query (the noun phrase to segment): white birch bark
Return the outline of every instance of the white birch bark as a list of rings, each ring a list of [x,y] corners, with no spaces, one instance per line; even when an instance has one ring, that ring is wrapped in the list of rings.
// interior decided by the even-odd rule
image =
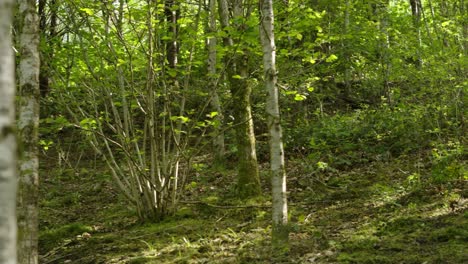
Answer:
[[[2,0],[0,3],[0,263],[5,264],[15,264],[16,263],[16,212],[16,140],[14,132],[15,105],[14,104],[15,93],[14,70],[15,66],[11,38],[11,33],[12,13],[14,0]]]
[[[267,92],[266,109],[269,134],[270,156],[270,160],[272,184],[272,218],[273,222],[272,239],[272,244],[275,252],[281,254],[288,250],[288,231],[286,181],[286,177],[284,157],[284,152],[282,140],[282,130],[280,122],[279,95],[277,86],[276,53],[274,30],[274,17],[272,0],[260,0],[261,23],[260,26],[261,39],[263,50],[263,58],[265,85]]]
[[[19,69],[18,73],[19,85],[18,116],[18,130],[20,139],[22,143],[22,153],[19,159],[18,214],[18,262],[21,264],[38,264],[38,168],[39,164],[38,159],[38,136],[39,114],[39,71],[40,67],[39,54],[39,19],[36,7],[36,0],[18,0],[19,8],[20,22],[18,48],[20,55]]]

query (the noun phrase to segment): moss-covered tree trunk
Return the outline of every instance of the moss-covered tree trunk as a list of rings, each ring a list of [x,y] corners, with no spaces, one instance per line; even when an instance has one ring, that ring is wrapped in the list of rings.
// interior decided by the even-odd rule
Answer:
[[[247,51],[242,50],[241,43],[238,43],[239,46],[233,51],[228,59],[227,72],[233,101],[232,106],[234,120],[234,127],[236,132],[238,165],[238,181],[237,188],[238,192],[241,197],[251,197],[260,194],[260,185],[255,145],[255,138],[252,115],[250,98],[252,89],[247,82],[248,74],[248,56]],[[234,19],[238,22],[232,26],[242,31],[242,19],[244,15],[242,1],[238,0],[231,1]],[[221,24],[224,29],[230,26],[230,20],[228,4],[226,0],[219,0],[219,9]],[[226,37],[224,40],[224,45],[233,48],[234,42],[232,38]]]
[[[236,64],[241,70],[237,72],[237,74],[231,72],[229,78],[230,82],[230,86],[233,102],[233,106],[232,108],[235,121],[235,125],[237,145],[238,167],[238,181],[237,188],[238,192],[241,197],[250,197],[260,194],[260,185],[257,158],[256,155],[256,146],[251,106],[250,98],[252,90],[247,81],[248,76],[246,71],[247,67],[246,62],[247,58],[240,56],[235,58]],[[241,78],[237,78],[233,76],[241,76]]]
[[[15,211],[16,205],[16,186],[17,182],[16,175],[16,142],[14,130],[15,109],[14,105],[15,93],[14,70],[15,66],[11,38],[12,13],[14,1],[10,0],[2,0],[0,3],[0,263],[5,264],[13,264],[17,263],[16,246],[16,231],[17,229]]]
[[[287,197],[286,190],[286,177],[283,145],[282,138],[282,130],[280,122],[279,94],[277,86],[276,54],[275,50],[274,23],[273,5],[272,0],[260,0],[260,6],[261,18],[260,29],[263,52],[263,58],[265,85],[267,93],[266,104],[266,109],[269,134],[270,155],[270,159],[272,186],[272,219],[273,223],[272,234],[273,255],[280,258],[284,257],[289,250],[288,241]]]
[[[35,0],[21,0],[19,3],[19,14],[20,16],[18,45],[20,56],[18,76],[19,83],[18,118],[18,128],[20,139],[22,142],[22,151],[19,161],[18,217],[18,259],[21,264],[26,264],[38,263],[38,165],[38,135],[39,113],[39,100],[40,96],[39,87],[39,71],[40,67],[39,54],[39,18],[37,13]]]

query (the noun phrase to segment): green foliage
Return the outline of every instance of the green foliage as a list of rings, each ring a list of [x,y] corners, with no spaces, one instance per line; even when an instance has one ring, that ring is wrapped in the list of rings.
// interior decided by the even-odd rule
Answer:
[[[467,180],[468,176],[466,172],[466,164],[463,164],[462,159],[464,151],[464,147],[458,142],[448,141],[450,142],[436,144],[433,146],[431,154],[432,166],[432,180],[436,183],[444,183],[453,180],[458,179]]]
[[[443,135],[450,135],[450,131],[457,131],[458,124],[453,123],[444,127],[444,132],[433,132],[440,131],[438,124],[440,124],[439,117],[432,114],[432,104],[427,107],[419,106],[405,106],[399,107],[389,107],[385,106],[374,109],[370,108],[364,108],[348,113],[343,113],[322,117],[308,124],[303,124],[288,131],[286,141],[286,148],[292,155],[300,153],[307,155],[312,163],[323,162],[327,163],[332,167],[344,167],[379,160],[388,160],[393,157],[416,152],[423,152],[432,147],[433,178],[443,177],[448,180],[460,177],[463,172],[463,165],[459,162],[462,158],[463,148],[460,143],[451,141],[445,143],[441,141]]]
[[[302,255],[318,245],[325,262],[360,263],[405,263],[444,262],[461,263],[466,234],[461,229],[467,218],[431,218],[412,215],[445,202],[445,207],[435,210],[456,213],[449,202],[465,199],[463,195],[452,195],[452,186],[467,179],[465,146],[466,62],[466,11],[455,1],[423,1],[423,25],[420,29],[414,22],[408,0],[391,2],[320,0],[292,1],[274,1],[279,88],[287,158],[306,157],[305,162],[288,168],[292,201],[315,202],[306,209],[294,204],[299,223],[315,243],[292,254]],[[248,71],[246,76],[235,74],[232,78],[253,86],[252,104],[260,162],[268,161],[265,109],[257,10],[252,5],[251,16],[234,18],[230,27],[206,34],[207,11],[193,1],[180,0],[172,9],[181,13],[178,23],[179,34],[175,37],[164,17],[164,2],[124,1],[126,7],[119,11],[118,2],[58,1],[56,8],[59,23],[55,29],[61,34],[43,37],[44,57],[51,60],[48,64],[52,90],[43,100],[40,144],[44,150],[58,150],[59,162],[64,161],[60,138],[65,137],[74,143],[67,153],[96,146],[102,155],[110,150],[122,182],[144,182],[159,175],[149,175],[151,165],[158,164],[157,172],[166,172],[167,179],[158,184],[159,190],[173,185],[174,172],[167,163],[181,157],[179,173],[186,172],[178,182],[184,194],[174,200],[199,198],[204,204],[182,206],[169,219],[158,224],[133,227],[126,235],[139,237],[134,240],[113,235],[111,243],[119,243],[117,250],[134,246],[142,240],[147,252],[127,260],[134,263],[174,261],[183,263],[196,259],[209,262],[214,259],[227,262],[256,263],[269,254],[254,255],[249,248],[264,245],[269,233],[269,210],[222,212],[206,204],[225,204],[243,193],[234,184],[226,168],[239,167],[232,155],[238,151],[233,130],[238,122],[231,117],[238,101],[229,92],[225,68],[220,61],[231,61],[234,55],[245,55]],[[59,210],[75,208],[87,199],[100,200],[107,188],[79,187],[92,190],[84,195],[76,191],[61,197],[62,192],[49,190],[42,205]],[[41,232],[41,243],[48,249],[87,230],[71,224]],[[226,163],[209,169],[211,151],[206,147],[218,131],[225,132],[227,154]],[[111,215],[99,214],[110,227],[128,227],[133,211],[125,205]],[[205,42],[207,37],[217,37],[217,72],[214,77],[207,74],[207,53]],[[167,60],[167,43],[175,39],[179,45],[178,66],[170,67]],[[215,76],[222,112],[209,108],[212,90],[206,86]],[[76,175],[91,176],[93,169],[76,171],[74,167],[61,172],[69,180],[76,180]],[[422,205],[432,187],[445,196],[432,198],[434,203]],[[72,137],[69,132],[77,126],[85,130],[84,137]],[[266,166],[262,165],[262,187],[269,186]],[[226,48],[222,43],[224,37],[232,37],[237,44]],[[115,144],[89,144],[93,136]],[[296,168],[302,169],[307,177],[296,180]],[[169,152],[149,154],[152,145]],[[364,167],[377,178],[363,179]],[[400,169],[399,162],[409,159],[414,163]],[[375,170],[374,164],[394,168],[381,171]],[[402,187],[382,179],[402,180]],[[129,177],[137,172],[144,175],[139,179]],[[327,225],[330,230],[319,230],[320,224]],[[298,246],[304,246],[305,239],[299,239]],[[344,228],[351,234],[336,233]],[[104,167],[100,160],[93,167]],[[327,256],[326,249],[337,250]],[[120,29],[119,15],[123,15]],[[235,204],[246,204],[235,199]]]

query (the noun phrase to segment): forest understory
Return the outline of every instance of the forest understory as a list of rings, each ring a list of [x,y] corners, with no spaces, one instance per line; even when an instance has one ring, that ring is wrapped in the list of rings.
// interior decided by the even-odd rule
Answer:
[[[58,153],[48,152],[42,158],[41,174],[43,178],[40,207],[40,263],[271,263],[270,231],[270,197],[262,196],[245,202],[237,199],[233,187],[235,180],[235,163],[226,168],[203,166],[193,175],[193,184],[187,187],[187,194],[176,214],[159,223],[141,223],[125,200],[113,186],[111,178],[103,168],[87,155],[75,151],[61,154],[59,163]],[[468,259],[467,245],[468,241],[467,183],[463,180],[457,180],[447,184],[412,184],[410,175],[418,170],[422,182],[430,172],[425,167],[425,154],[421,153],[339,169],[327,168],[313,171],[305,157],[287,161],[290,219],[290,248],[289,263],[466,263]],[[268,164],[262,163],[261,176],[264,195],[269,193]]]
[[[374,0],[370,1],[332,0],[144,0],[81,1],[69,0],[1,0],[0,5],[0,264],[183,263],[376,263],[468,264],[468,190],[466,121],[468,96],[468,0]]]

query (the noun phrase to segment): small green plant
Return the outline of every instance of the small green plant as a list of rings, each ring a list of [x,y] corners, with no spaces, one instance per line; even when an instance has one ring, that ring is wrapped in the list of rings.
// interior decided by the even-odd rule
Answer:
[[[415,173],[410,174],[406,179],[406,183],[408,187],[416,187],[420,186],[421,182],[421,177],[420,173],[415,172]]]
[[[432,180],[436,183],[445,183],[465,176],[463,163],[461,161],[462,156],[463,152],[463,146],[458,142],[450,141],[445,144],[438,143],[434,144],[431,152],[432,166]]]

